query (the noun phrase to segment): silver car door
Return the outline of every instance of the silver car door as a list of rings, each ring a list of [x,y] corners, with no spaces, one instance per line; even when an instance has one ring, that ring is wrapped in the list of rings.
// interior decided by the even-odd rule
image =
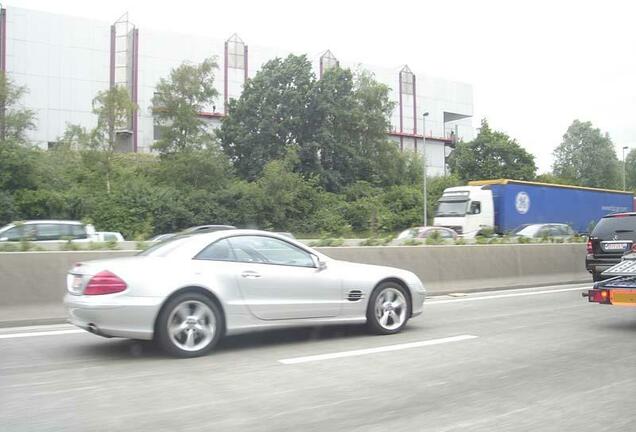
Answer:
[[[285,241],[271,237],[254,235],[233,236],[229,240],[236,259],[242,264],[238,279],[240,290],[251,313],[260,319],[269,320],[334,317],[340,313],[343,300],[341,279],[337,270],[328,268],[317,269],[310,253]]]

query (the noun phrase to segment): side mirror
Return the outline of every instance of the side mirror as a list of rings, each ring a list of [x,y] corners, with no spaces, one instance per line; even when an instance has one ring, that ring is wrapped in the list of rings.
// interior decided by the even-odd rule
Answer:
[[[327,263],[323,261],[322,261],[315,255],[311,255],[314,266],[314,267],[320,271],[325,270],[327,267]]]

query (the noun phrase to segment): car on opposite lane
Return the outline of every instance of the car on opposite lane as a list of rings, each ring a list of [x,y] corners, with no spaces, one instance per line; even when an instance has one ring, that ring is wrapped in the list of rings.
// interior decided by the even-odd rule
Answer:
[[[561,223],[543,223],[541,224],[527,224],[516,228],[511,234],[513,236],[532,238],[560,238],[564,239],[577,235],[570,225]]]
[[[136,256],[79,263],[68,273],[65,303],[71,324],[103,336],[142,339],[155,339],[168,353],[183,357],[198,356],[210,351],[222,336],[255,330],[284,327],[352,323],[365,323],[377,334],[392,334],[402,330],[410,318],[421,313],[426,291],[417,276],[409,271],[388,267],[360,264],[334,260],[286,236],[257,230],[227,230],[201,234],[179,236],[155,245]]]
[[[450,240],[455,240],[459,238],[458,234],[453,230],[447,227],[429,226],[419,226],[410,228],[403,231],[390,243],[393,245],[399,245],[410,240],[425,240],[430,238],[438,237],[436,238],[443,241]]]
[[[46,243],[53,242],[69,241],[76,242],[88,242],[92,240],[95,233],[95,229],[93,225],[71,220],[27,220],[8,224],[0,228],[0,242],[8,242],[25,240],[29,241]]]

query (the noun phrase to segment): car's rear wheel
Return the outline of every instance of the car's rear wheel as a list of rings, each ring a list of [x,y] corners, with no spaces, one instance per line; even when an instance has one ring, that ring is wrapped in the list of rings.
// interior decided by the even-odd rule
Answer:
[[[375,289],[370,298],[367,310],[367,324],[370,330],[378,334],[393,334],[402,330],[406,324],[409,318],[410,310],[409,298],[404,288],[396,282],[383,282]]]
[[[161,311],[157,323],[157,339],[162,348],[170,354],[180,357],[195,357],[208,353],[217,343],[222,336],[224,323],[222,315],[217,305],[207,297],[199,293],[190,293],[186,292],[170,300]]]

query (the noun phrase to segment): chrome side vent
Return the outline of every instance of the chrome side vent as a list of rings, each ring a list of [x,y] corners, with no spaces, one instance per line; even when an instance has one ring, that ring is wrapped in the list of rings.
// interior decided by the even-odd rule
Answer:
[[[352,302],[358,301],[363,298],[363,294],[361,290],[351,290],[348,294],[347,299],[350,301],[354,301]]]

